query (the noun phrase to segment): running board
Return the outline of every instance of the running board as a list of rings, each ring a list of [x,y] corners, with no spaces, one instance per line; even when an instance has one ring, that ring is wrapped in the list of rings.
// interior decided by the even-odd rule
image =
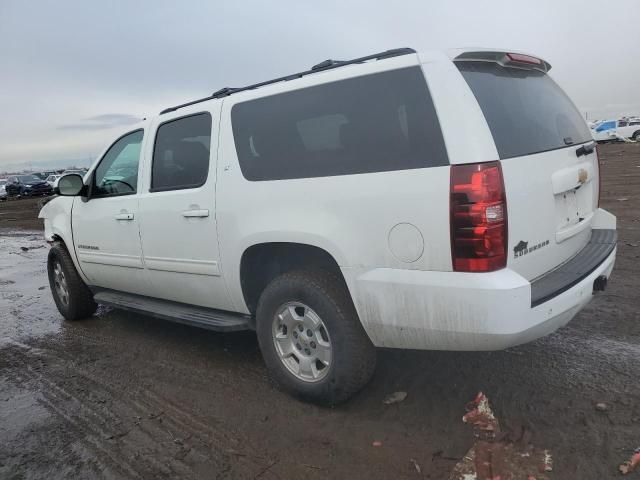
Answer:
[[[94,293],[95,302],[113,307],[183,324],[221,332],[252,330],[253,323],[251,317],[246,315],[190,305],[144,296],[109,290],[99,290]]]

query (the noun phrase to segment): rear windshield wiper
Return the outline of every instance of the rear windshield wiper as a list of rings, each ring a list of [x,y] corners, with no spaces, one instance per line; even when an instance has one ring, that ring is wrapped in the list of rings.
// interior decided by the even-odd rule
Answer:
[[[585,144],[576,149],[576,156],[578,157],[591,154],[595,150],[596,144],[595,142],[591,142],[586,144]]]

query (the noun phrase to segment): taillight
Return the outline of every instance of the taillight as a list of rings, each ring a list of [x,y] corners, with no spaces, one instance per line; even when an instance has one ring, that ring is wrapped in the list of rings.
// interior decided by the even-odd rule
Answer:
[[[451,246],[453,266],[454,271],[473,272],[486,272],[500,269],[506,267],[507,233],[507,214],[505,190],[500,162],[492,162],[451,166],[450,189],[450,212]]]

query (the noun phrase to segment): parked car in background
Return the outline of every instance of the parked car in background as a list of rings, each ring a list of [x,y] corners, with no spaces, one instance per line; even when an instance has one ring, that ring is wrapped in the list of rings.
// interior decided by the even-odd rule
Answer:
[[[640,118],[634,118],[627,118],[616,120],[604,120],[592,127],[592,133],[594,138],[597,142],[618,141],[624,141],[624,139],[631,139],[635,141],[640,141]]]
[[[53,193],[53,189],[47,182],[32,174],[27,175],[17,175],[8,177],[5,188],[8,196],[14,196],[18,197],[27,196],[50,195]]]
[[[69,169],[62,172],[62,175],[73,174],[77,174],[83,176],[88,171],[85,169]]]
[[[49,176],[56,173],[55,171],[43,171],[41,172],[34,172],[33,175],[34,175],[43,180],[44,180]]]
[[[6,188],[5,188],[7,181],[6,179],[0,179],[0,200],[5,200],[7,197]]]
[[[45,180],[52,188],[56,188],[59,180],[63,175],[57,174],[53,175],[49,175]]]
[[[40,210],[46,240],[52,243],[48,258],[49,283],[58,310],[68,321],[90,317],[101,303],[218,331],[256,330],[260,348],[270,374],[284,390],[329,405],[346,400],[365,385],[374,372],[377,347],[449,350],[498,350],[534,340],[567,324],[607,284],[616,256],[616,217],[599,207],[599,162],[591,132],[574,104],[548,74],[551,67],[545,60],[521,53],[487,50],[418,53],[410,49],[398,49],[341,62],[325,61],[304,72],[241,88],[223,89],[206,98],[171,107],[117,137],[84,178],[70,174],[59,180],[60,195]]]

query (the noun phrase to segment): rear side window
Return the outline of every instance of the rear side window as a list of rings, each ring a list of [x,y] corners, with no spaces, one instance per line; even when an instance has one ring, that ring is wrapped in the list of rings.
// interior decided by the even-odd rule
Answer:
[[[448,165],[446,151],[434,107],[422,71],[418,66],[334,82],[236,104],[231,111],[235,144],[243,176],[252,181],[319,177],[412,169]]]
[[[153,154],[151,192],[193,188],[204,185],[208,176],[212,121],[210,113],[202,113],[169,121],[159,126],[157,131]]]
[[[457,62],[457,66],[473,92],[483,112],[494,139],[500,158],[503,159],[557,149],[592,140],[588,127],[573,103],[553,80],[546,74],[537,70],[505,67],[493,62],[466,62]]]

